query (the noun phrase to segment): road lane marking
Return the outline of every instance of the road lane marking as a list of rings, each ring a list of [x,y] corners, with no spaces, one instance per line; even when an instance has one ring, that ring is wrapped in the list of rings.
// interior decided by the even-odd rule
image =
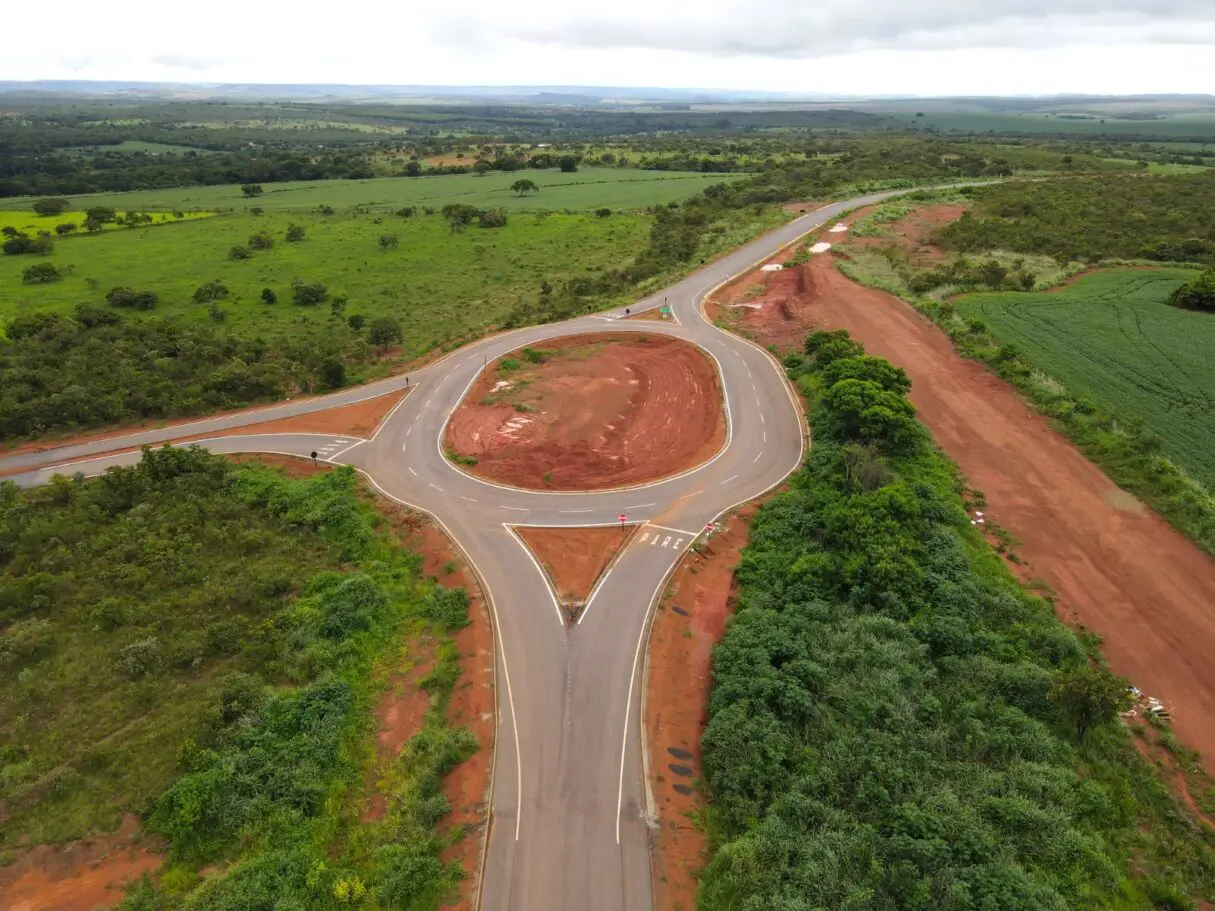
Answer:
[[[366,442],[366,440],[359,440],[350,444],[350,445],[329,457],[327,461],[332,461]]]
[[[752,464],[754,464],[759,461],[759,460],[763,455],[763,451],[761,450],[755,457],[753,460]]]
[[[633,505],[624,507],[625,510],[634,509],[639,509],[653,507],[657,504],[653,503],[648,503],[646,504]]]
[[[507,532],[521,547],[538,573],[549,595],[561,626],[565,627],[565,618],[562,612],[557,594],[547,574],[543,569],[531,550],[510,524],[502,523],[503,527]]]
[[[639,543],[644,544],[648,540],[649,536],[649,532],[644,532],[641,536]]]
[[[521,511],[525,512],[529,511],[529,508],[515,507],[505,505],[501,505],[500,508],[502,509],[516,511]]]
[[[441,492],[443,492],[443,488],[437,485],[430,481],[429,486]]]
[[[760,442],[766,443],[766,430],[764,430],[762,436],[762,441]]]
[[[766,423],[765,420],[763,412],[762,413],[762,409],[759,413],[760,420],[762,424]]]
[[[697,533],[685,530],[663,526],[652,523],[646,523],[651,527],[687,536],[695,537]]]
[[[588,513],[592,511],[591,509],[575,509],[573,510],[559,510],[559,514],[575,514]]]
[[[669,535],[665,537],[665,538],[661,546],[665,548],[669,544],[672,539],[673,538]]]
[[[655,535],[650,542],[651,546],[657,545],[660,539],[661,535]]]
[[[719,486],[723,486],[727,484],[736,479],[739,475],[734,475],[722,482],[721,481]]]
[[[407,466],[409,471],[412,475],[417,476],[417,472],[414,470],[412,466]]]
[[[685,499],[699,495],[703,491],[697,490],[690,493],[683,495],[677,499],[681,500]]]
[[[410,425],[406,430],[406,437],[407,437],[411,434],[412,430],[412,425]]]
[[[674,544],[674,548],[678,551],[681,547],[683,538],[677,538]]]
[[[461,494],[460,498],[469,502],[473,502],[474,503],[478,502],[476,499],[462,495]]]
[[[428,398],[426,402],[424,404],[423,408],[429,407],[433,399],[433,396],[432,398]]]

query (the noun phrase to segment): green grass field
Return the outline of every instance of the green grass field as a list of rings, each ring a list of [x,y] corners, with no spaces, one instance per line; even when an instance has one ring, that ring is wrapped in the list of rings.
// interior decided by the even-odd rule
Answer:
[[[347,212],[332,215],[268,212],[260,217],[242,211],[197,221],[71,238],[58,242],[48,261],[71,270],[66,279],[42,285],[23,285],[21,271],[39,259],[33,256],[0,256],[0,323],[21,314],[47,310],[70,314],[80,301],[106,306],[104,294],[117,285],[158,292],[162,302],[146,316],[179,315],[192,320],[209,320],[208,307],[192,303],[193,290],[210,280],[220,280],[232,293],[223,303],[228,325],[246,334],[285,326],[301,317],[328,319],[329,306],[300,307],[291,302],[292,279],[324,282],[332,295],[348,295],[347,314],[392,315],[402,319],[407,353],[419,353],[486,323],[500,320],[522,296],[536,297],[543,279],[557,287],[563,279],[625,264],[645,245],[652,217],[635,214],[599,218],[591,214],[512,214],[506,227],[495,229],[470,228],[454,235],[441,215],[404,218]],[[229,250],[261,230],[277,239],[273,248],[239,262],[228,259]],[[306,240],[295,244],[284,242],[285,229],[294,222],[306,228]],[[396,250],[380,250],[377,239],[386,233],[399,236]],[[267,286],[279,295],[276,305],[263,304],[260,295]]]
[[[238,185],[230,185],[96,194],[71,197],[74,209],[106,204],[121,210],[230,209],[300,210],[328,206],[342,209],[361,205],[384,210],[408,205],[438,207],[451,203],[516,210],[544,210],[634,209],[681,200],[699,192],[709,185],[742,178],[746,175],[702,174],[605,168],[586,169],[570,174],[546,170],[406,178],[387,178],[266,183],[263,195],[247,200]],[[0,198],[0,209],[29,211],[34,197]],[[537,183],[541,191],[522,198],[508,188],[522,177]]]
[[[1215,359],[1215,316],[1168,307],[1166,299],[1175,288],[1196,275],[1193,271],[1174,269],[1114,269],[1090,274],[1058,292],[1039,294],[1002,293],[966,295],[955,300],[959,315],[981,319],[1002,342],[1016,344],[1031,365],[1060,381],[1074,393],[1087,396],[1112,415],[1138,418],[1164,441],[1166,454],[1208,487],[1215,487]]]

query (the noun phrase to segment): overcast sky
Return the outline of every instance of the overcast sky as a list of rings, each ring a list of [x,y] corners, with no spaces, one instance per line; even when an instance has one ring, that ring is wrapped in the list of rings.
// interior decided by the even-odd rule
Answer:
[[[82,79],[301,83],[634,85],[863,94],[958,94],[1215,92],[1215,0],[800,0],[611,0],[605,3],[480,0],[454,2],[365,0],[357,3],[291,4],[224,0],[188,5],[149,0],[63,0],[51,7],[34,3],[10,4],[4,13],[7,34],[43,37],[6,43],[0,59],[0,79]]]

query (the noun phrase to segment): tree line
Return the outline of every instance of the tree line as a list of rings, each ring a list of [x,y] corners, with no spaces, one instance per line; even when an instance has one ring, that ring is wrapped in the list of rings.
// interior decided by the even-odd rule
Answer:
[[[701,909],[824,908],[974,909],[1185,908],[1215,888],[1215,851],[1134,746],[1116,716],[1128,703],[1126,683],[1110,674],[1089,647],[1055,617],[1051,604],[1022,590],[987,546],[967,515],[983,501],[936,450],[908,401],[906,373],[869,355],[844,333],[814,333],[786,365],[809,399],[814,442],[805,466],[757,516],[739,566],[737,610],[713,656],[713,684],[702,743],[713,853],[700,881]]]

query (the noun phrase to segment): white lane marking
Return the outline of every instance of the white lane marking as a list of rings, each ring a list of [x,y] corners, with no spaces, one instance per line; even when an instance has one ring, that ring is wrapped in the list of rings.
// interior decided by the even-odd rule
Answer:
[[[345,444],[350,442],[350,440],[344,439],[336,439],[335,442],[341,444]]]
[[[661,535],[655,535],[650,542],[651,546],[658,545]]]
[[[764,430],[762,436],[762,442],[766,444],[766,430]]]
[[[690,493],[683,495],[677,499],[681,500],[685,499],[699,495],[703,491],[697,490]]]
[[[407,386],[400,400],[380,422],[376,428],[372,435],[371,440],[374,441],[381,431],[390,421],[397,411],[409,399],[410,387]]]
[[[677,538],[674,544],[674,548],[678,551],[681,547],[683,538]]]
[[[424,404],[423,408],[429,407],[433,399],[433,396],[432,398],[428,398]]]
[[[469,502],[473,502],[474,503],[478,502],[476,499],[462,495],[461,494],[460,498]]]
[[[407,466],[409,471],[412,475],[417,476],[417,472],[414,470],[412,466]]]
[[[344,454],[368,441],[364,440],[358,440],[350,445],[329,457],[328,461],[332,461]]]
[[[759,413],[760,420],[762,424],[766,423],[762,409]]]
[[[641,534],[640,543],[644,544],[648,540],[649,536],[649,532],[645,532]]]
[[[483,574],[471,556],[451,533],[438,516],[388,493],[366,472],[356,469],[383,495],[403,506],[425,513],[435,520],[447,537],[471,565],[481,585],[482,592],[489,603],[496,649],[501,658],[512,719],[513,738],[515,743],[516,761],[517,812],[515,834],[515,840],[519,841],[523,805],[522,794],[522,765],[517,720],[504,641],[493,595]],[[497,663],[495,662],[494,685],[497,696]],[[491,793],[489,799],[492,806],[493,777],[491,774]],[[497,754],[495,753],[494,761],[496,769]]]
[[[656,505],[655,503],[648,503],[646,504],[633,505],[624,507],[625,510],[634,509],[639,509],[652,507]]]
[[[443,488],[437,485],[430,481],[429,486],[441,492],[443,492]]]
[[[672,537],[668,535],[665,538],[661,546],[666,548],[672,539]]]
[[[754,464],[759,461],[759,460],[763,455],[762,449],[756,456],[753,460],[752,464]]]
[[[514,507],[505,505],[501,505],[500,508],[502,509],[516,511],[522,511],[524,512],[529,511],[529,508]]]
[[[564,627],[565,619],[562,613],[557,595],[547,574],[543,569],[531,550],[517,533],[513,527],[507,523],[501,523],[509,535],[514,538],[526,554],[542,580],[549,595],[560,624]]]
[[[412,425],[410,425],[406,430],[406,437],[407,437],[411,434],[412,430]]]
[[[592,511],[591,509],[576,509],[572,510],[559,510],[559,513],[564,514],[573,514],[588,513]]]
[[[650,523],[648,523],[649,527],[655,528],[680,534],[695,537],[697,533],[681,529],[673,528]]]
[[[401,453],[405,452],[408,444],[407,443],[403,443],[401,447]]]
[[[722,482],[721,481],[719,486],[723,486],[729,483],[737,478],[739,476],[734,475]]]

